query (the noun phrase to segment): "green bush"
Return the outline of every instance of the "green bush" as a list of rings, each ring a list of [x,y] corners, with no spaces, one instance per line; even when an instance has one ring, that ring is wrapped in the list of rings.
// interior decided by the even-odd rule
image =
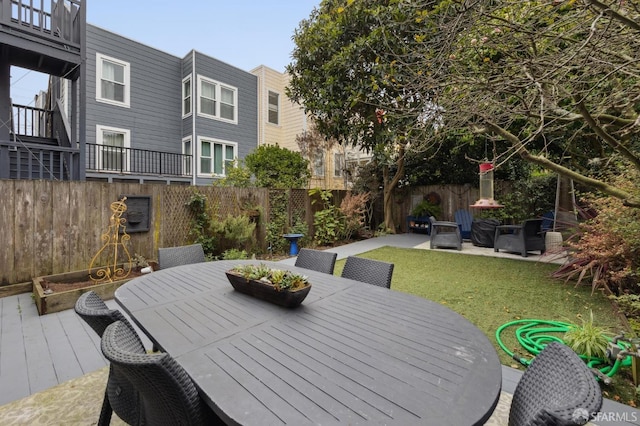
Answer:
[[[240,215],[236,216],[228,215],[224,220],[220,221],[212,220],[210,224],[210,234],[214,236],[218,241],[219,251],[230,249],[247,249],[254,238],[254,233],[256,225],[247,215]]]
[[[190,225],[189,236],[193,239],[193,243],[201,243],[206,256],[210,258],[214,255],[216,244],[216,237],[210,232],[211,222],[211,215],[207,205],[207,198],[201,193],[194,191],[186,205],[192,215],[192,219]]]
[[[332,244],[339,240],[344,233],[345,225],[344,218],[338,207],[331,202],[333,195],[331,191],[317,188],[309,190],[309,194],[312,198],[312,205],[320,201],[322,203],[323,209],[314,213],[314,241],[320,245]]]
[[[248,254],[245,250],[233,249],[229,249],[225,251],[224,251],[222,255],[222,259],[225,260],[245,260],[249,258]]]

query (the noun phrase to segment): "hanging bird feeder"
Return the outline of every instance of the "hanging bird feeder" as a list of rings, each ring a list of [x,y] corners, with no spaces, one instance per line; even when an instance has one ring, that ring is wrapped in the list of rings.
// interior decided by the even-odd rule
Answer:
[[[479,164],[479,187],[480,197],[470,208],[487,209],[501,208],[505,207],[494,200],[494,164],[491,162],[485,161]]]

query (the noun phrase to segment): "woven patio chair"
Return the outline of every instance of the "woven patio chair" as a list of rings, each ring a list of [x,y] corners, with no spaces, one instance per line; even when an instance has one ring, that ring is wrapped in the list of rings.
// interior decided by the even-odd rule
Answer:
[[[380,261],[357,257],[349,256],[346,260],[341,276],[345,278],[352,279],[358,281],[383,287],[390,288],[393,274],[394,264]]]
[[[161,248],[158,249],[158,259],[159,269],[166,269],[171,267],[189,264],[204,262],[205,260],[204,250],[201,244],[193,244],[184,246]]]
[[[143,410],[141,422],[131,424],[167,425],[199,425],[222,424],[220,420],[202,401],[191,379],[181,366],[168,353],[146,353],[131,329],[121,322],[116,322],[106,328],[101,341],[101,348],[104,355],[111,363],[113,369],[132,383],[139,394],[139,402]],[[121,399],[123,395],[108,386],[109,398],[112,404]]]
[[[296,259],[295,266],[320,272],[333,275],[335,263],[337,258],[337,253],[333,253],[324,251],[302,248],[300,250]]]
[[[459,226],[456,222],[442,221],[437,221],[433,216],[429,218],[431,222],[430,245],[430,249],[439,248],[454,248],[458,250],[462,250],[462,238]]]
[[[545,232],[541,230],[543,219],[529,219],[523,221],[521,225],[503,225],[495,227],[494,246],[494,251],[497,252],[501,249],[508,252],[514,252],[519,253],[524,257],[528,257],[528,252],[539,250],[542,255],[546,251],[545,240]]]
[[[128,379],[119,374],[110,365],[108,384],[104,397],[98,425],[109,425],[113,410],[125,423],[134,424],[140,422],[141,409],[138,394],[133,385]],[[145,350],[142,342],[132,326],[120,311],[108,308],[102,299],[93,291],[88,291],[79,297],[74,307],[75,311],[101,338],[107,327],[118,320],[131,330],[133,340],[137,340],[137,344]],[[120,393],[122,397],[112,405],[108,397],[109,388]]]
[[[528,426],[585,425],[591,417],[600,410],[603,401],[600,386],[596,381],[593,374],[582,359],[569,347],[558,342],[551,342],[535,358],[524,373],[518,384],[514,393],[509,416],[509,426]]]

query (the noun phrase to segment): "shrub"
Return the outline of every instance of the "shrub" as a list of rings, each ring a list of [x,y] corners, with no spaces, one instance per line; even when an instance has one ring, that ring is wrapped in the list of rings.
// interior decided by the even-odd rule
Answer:
[[[340,211],[344,219],[344,223],[343,232],[341,237],[346,240],[351,239],[354,234],[356,234],[364,227],[366,218],[365,216],[366,210],[366,206],[370,197],[369,191],[364,193],[356,194],[348,193],[342,201],[340,207]]]
[[[315,242],[320,245],[328,244],[332,244],[339,240],[344,231],[345,227],[342,214],[339,208],[332,203],[333,193],[329,190],[324,190],[317,188],[309,190],[309,195],[312,196],[312,204],[316,204],[319,200],[314,196],[319,196],[323,209],[314,213],[314,226],[315,230],[314,237]]]
[[[576,280],[576,285],[589,282],[594,291],[601,288],[608,294],[620,295],[638,293],[640,289],[638,285],[638,272],[640,268],[640,209],[625,207],[622,200],[611,197],[592,197],[585,199],[590,207],[598,213],[595,217],[579,224],[578,233],[567,241],[567,245],[574,251],[572,261],[564,265],[554,273],[555,277],[567,280]],[[619,176],[614,180],[614,184],[633,192],[633,180],[639,180],[636,175],[630,172]]]

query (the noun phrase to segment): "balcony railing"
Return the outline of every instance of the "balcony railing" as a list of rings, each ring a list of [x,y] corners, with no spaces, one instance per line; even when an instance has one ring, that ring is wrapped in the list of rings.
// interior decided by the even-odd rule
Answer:
[[[0,141],[0,179],[36,179],[65,181],[70,180],[79,180],[79,153],[78,149],[16,141]]]
[[[52,120],[53,115],[52,111],[23,105],[12,104],[12,124],[11,128],[12,132],[18,135],[25,136],[50,138],[52,134],[51,132]]]
[[[0,0],[0,22],[19,31],[31,33],[56,42],[63,41],[70,47],[80,49],[81,35],[81,9],[83,5],[83,0],[43,0],[34,2],[33,0]]]
[[[86,167],[87,171],[127,174],[164,176],[178,176],[183,177],[193,175],[191,166],[192,156],[190,155],[114,146],[86,143]]]

